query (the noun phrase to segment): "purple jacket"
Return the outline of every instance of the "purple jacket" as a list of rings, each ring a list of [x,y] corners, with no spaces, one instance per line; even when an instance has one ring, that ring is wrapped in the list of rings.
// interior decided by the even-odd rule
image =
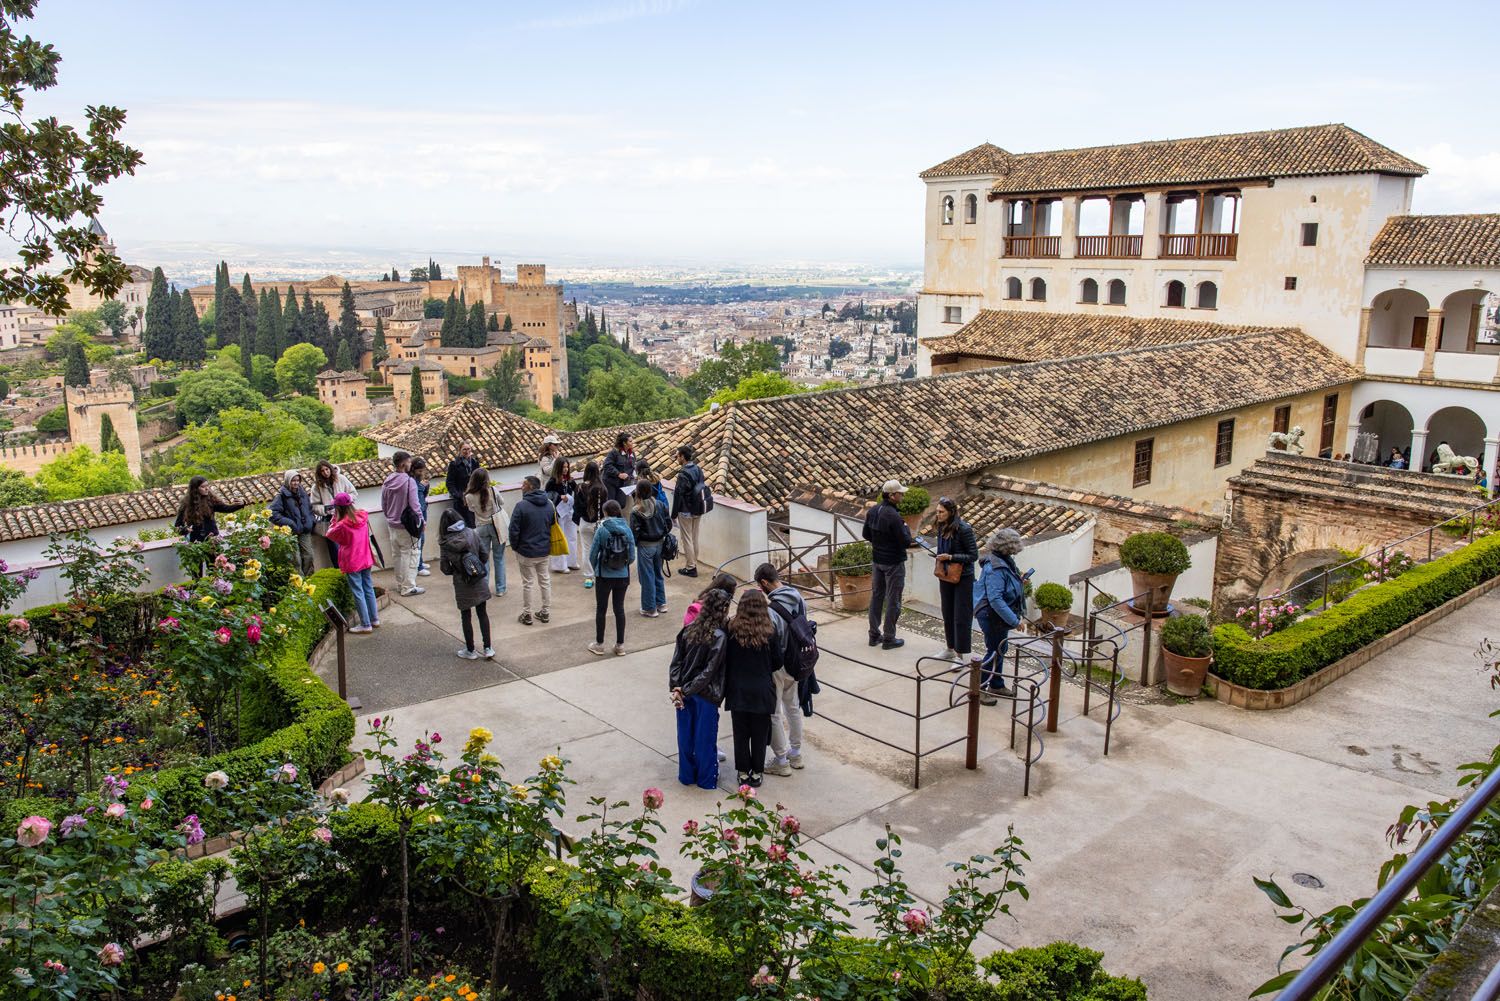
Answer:
[[[418,498],[416,481],[406,473],[397,471],[387,476],[382,485],[381,494],[381,503],[383,512],[388,523],[393,527],[400,526],[402,513],[408,509],[415,510],[421,521],[421,510]]]

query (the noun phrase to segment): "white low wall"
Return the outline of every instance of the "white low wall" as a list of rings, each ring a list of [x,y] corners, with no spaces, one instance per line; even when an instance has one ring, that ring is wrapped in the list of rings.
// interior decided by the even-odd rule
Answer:
[[[1023,575],[1028,569],[1036,570],[1031,579],[1033,587],[1046,582],[1066,583],[1072,575],[1089,567],[1089,556],[1079,561],[1079,537],[1088,537],[1091,558],[1093,525],[1091,520],[1072,532],[1027,541],[1022,551],[1014,558]],[[933,556],[924,549],[916,549],[908,562],[908,579],[905,593],[912,600],[938,606],[940,599],[938,580],[933,572],[935,561]]]
[[[1192,565],[1178,579],[1172,591],[1174,599],[1197,598],[1212,601],[1218,537],[1211,535],[1186,539]],[[1090,601],[1099,591],[1114,595],[1116,601],[1134,596],[1130,571],[1117,563],[1101,565],[1100,572],[1088,575]],[[1081,578],[1071,585],[1075,596],[1072,612],[1077,615],[1086,615],[1089,611],[1084,602],[1085,582]]]

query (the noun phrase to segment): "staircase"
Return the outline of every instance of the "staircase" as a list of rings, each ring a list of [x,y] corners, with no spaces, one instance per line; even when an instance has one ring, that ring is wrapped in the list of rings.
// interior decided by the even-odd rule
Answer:
[[[1234,488],[1317,497],[1340,502],[1358,501],[1378,507],[1420,514],[1435,522],[1453,516],[1482,502],[1472,482],[1466,478],[1330,460],[1281,452],[1270,452],[1228,482]]]

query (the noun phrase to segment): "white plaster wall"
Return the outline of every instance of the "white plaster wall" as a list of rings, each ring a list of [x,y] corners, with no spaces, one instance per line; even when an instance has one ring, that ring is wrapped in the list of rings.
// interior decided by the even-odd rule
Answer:
[[[1217,554],[1217,536],[1210,536],[1187,544],[1192,564],[1188,570],[1178,578],[1173,590],[1174,601],[1190,598],[1212,599],[1214,574]],[[1111,594],[1118,600],[1123,600],[1134,596],[1130,571],[1116,564],[1112,569],[1089,578],[1088,592],[1090,601],[1100,592]],[[1085,583],[1080,581],[1071,585],[1075,595],[1073,614],[1083,615],[1091,611],[1084,603]]]
[[[1088,525],[1071,533],[1028,543],[1015,558],[1018,567],[1024,573],[1029,569],[1035,569],[1032,579],[1033,586],[1046,582],[1067,583],[1072,574],[1088,568],[1088,560],[1077,563],[1077,538],[1084,535],[1092,536],[1092,520]],[[908,574],[905,592],[908,601],[916,601],[938,606],[940,601],[938,580],[934,574],[934,557],[923,549],[913,550],[908,562]]]
[[[1371,375],[1392,376],[1414,378],[1419,374],[1423,361],[1423,350],[1405,349],[1389,347],[1370,347],[1366,349],[1365,362],[1366,372]]]

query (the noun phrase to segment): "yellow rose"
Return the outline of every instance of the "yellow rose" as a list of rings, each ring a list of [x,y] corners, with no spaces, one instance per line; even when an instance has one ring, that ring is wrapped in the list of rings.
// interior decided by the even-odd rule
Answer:
[[[541,759],[539,763],[540,767],[545,771],[554,771],[562,767],[562,762],[559,756],[553,755],[548,755]]]
[[[336,967],[336,972],[341,974],[347,972],[349,965],[347,962],[339,962]]]
[[[259,571],[252,568],[244,570],[243,575],[247,581],[255,581],[259,579],[260,575]]]
[[[292,534],[290,527],[285,525],[277,526],[279,532],[284,535],[288,535]]]
[[[312,964],[312,973],[320,975],[325,972],[327,968],[323,962],[319,961]]]
[[[213,597],[209,595],[204,595],[200,600],[200,604],[206,607],[213,607],[215,603]]]
[[[289,578],[290,587],[299,588],[303,585],[303,577],[297,573],[292,573]]]
[[[529,793],[529,789],[523,785],[511,785],[510,789],[513,795],[520,800],[527,800]]]

